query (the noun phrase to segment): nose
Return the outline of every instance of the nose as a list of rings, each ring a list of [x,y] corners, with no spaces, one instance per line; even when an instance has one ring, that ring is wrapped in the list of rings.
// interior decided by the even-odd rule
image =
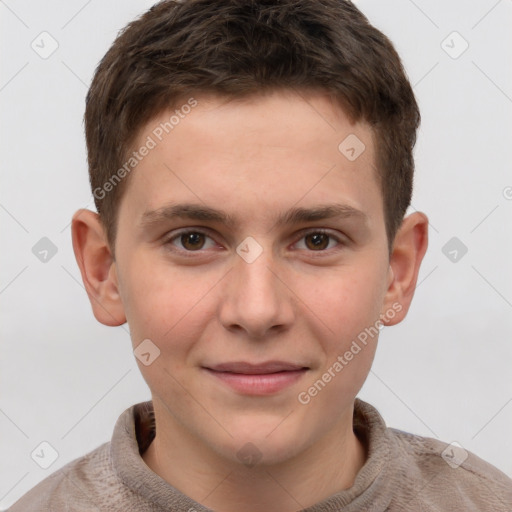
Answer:
[[[264,251],[255,261],[249,262],[240,257],[236,256],[233,268],[227,275],[227,280],[224,284],[223,297],[219,314],[222,325],[229,331],[242,333],[253,339],[261,339],[267,337],[272,333],[282,332],[289,328],[294,320],[293,294],[287,285],[285,277],[273,260],[269,249]]]

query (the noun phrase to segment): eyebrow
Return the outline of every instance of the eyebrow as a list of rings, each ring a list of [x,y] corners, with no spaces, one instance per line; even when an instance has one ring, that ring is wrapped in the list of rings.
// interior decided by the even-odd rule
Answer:
[[[158,209],[144,212],[141,218],[140,226],[144,229],[149,228],[160,223],[178,218],[191,220],[221,223],[232,229],[236,225],[236,221],[234,217],[226,212],[203,205],[191,203],[181,203],[179,204],[170,204]],[[272,229],[280,225],[291,225],[303,222],[309,222],[337,218],[354,218],[364,222],[366,225],[368,218],[365,213],[349,205],[334,203],[305,208],[299,207],[293,208],[280,214],[273,226]]]

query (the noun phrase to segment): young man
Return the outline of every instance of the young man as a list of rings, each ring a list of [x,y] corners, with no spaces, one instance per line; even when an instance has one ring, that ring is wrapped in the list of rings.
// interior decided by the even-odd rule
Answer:
[[[73,246],[96,319],[106,325],[129,324],[135,354],[153,400],[128,409],[118,420],[111,441],[55,472],[16,503],[11,511],[74,510],[271,512],[294,511],[511,510],[512,481],[478,457],[441,442],[387,428],[375,408],[356,398],[370,370],[380,328],[401,322],[409,309],[427,242],[427,218],[422,212],[403,217],[412,197],[413,148],[420,115],[412,91],[393,46],[351,3],[338,0],[187,0],[161,3],[126,28],[100,63],[89,91],[85,117],[91,185],[99,214],[82,209],[73,216]]]

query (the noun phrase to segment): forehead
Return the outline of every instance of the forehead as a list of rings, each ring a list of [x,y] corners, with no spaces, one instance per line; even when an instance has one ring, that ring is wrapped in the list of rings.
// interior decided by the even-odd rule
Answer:
[[[376,178],[373,135],[369,126],[364,123],[352,123],[341,107],[326,95],[304,92],[280,91],[274,93],[235,100],[203,95],[184,99],[182,104],[158,114],[142,129],[134,146],[135,151],[151,146],[134,170],[123,199],[124,204],[129,203],[133,221],[138,222],[146,214],[178,200],[198,202],[210,207],[220,207],[241,217],[254,215],[256,205],[262,218],[278,211],[282,217],[287,206],[340,202],[371,215],[382,211],[382,202]]]

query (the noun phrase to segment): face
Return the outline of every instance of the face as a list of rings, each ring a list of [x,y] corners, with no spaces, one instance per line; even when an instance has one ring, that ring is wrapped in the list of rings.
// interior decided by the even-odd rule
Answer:
[[[138,364],[151,391],[158,423],[181,431],[198,444],[236,462],[247,450],[256,450],[266,463],[279,463],[313,446],[344,423],[351,424],[352,404],[369,371],[376,347],[378,319],[393,309],[387,294],[391,277],[382,198],[375,171],[375,149],[371,130],[364,124],[351,124],[342,109],[320,94],[298,95],[287,91],[231,103],[212,96],[196,97],[197,105],[167,133],[158,130],[174,112],[163,112],[143,129],[134,147],[142,147],[150,136],[156,143],[134,168],[120,206],[116,248],[115,276],[135,349],[146,339],[147,364]]]

